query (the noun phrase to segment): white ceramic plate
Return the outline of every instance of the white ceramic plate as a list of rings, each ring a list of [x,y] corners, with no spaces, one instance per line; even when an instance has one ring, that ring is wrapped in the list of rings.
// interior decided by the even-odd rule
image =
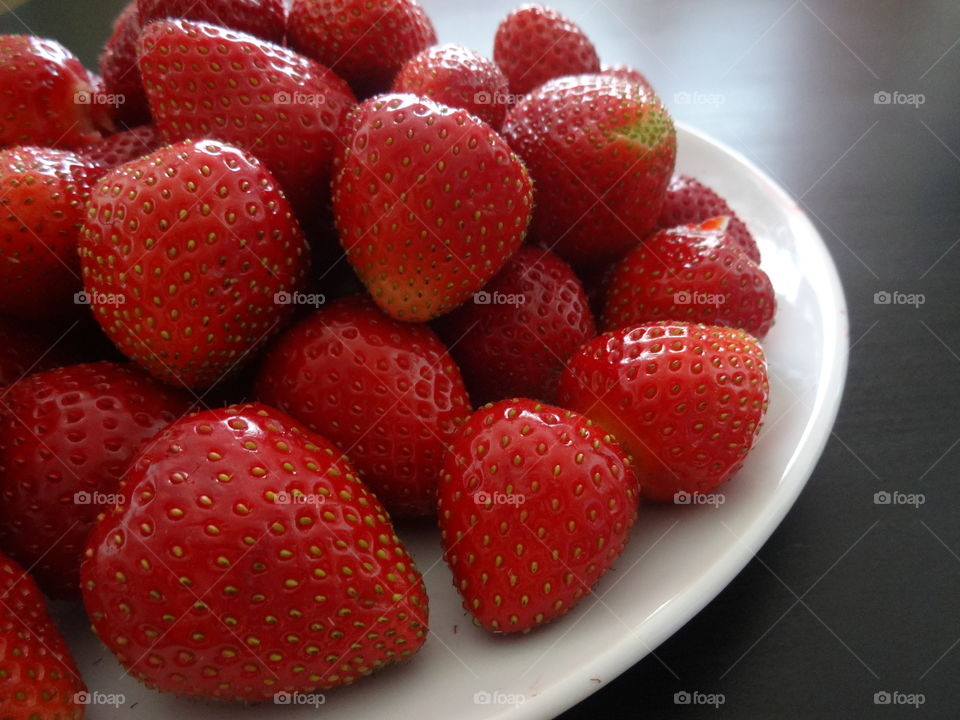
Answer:
[[[615,566],[581,604],[565,618],[522,637],[495,637],[471,625],[440,556],[439,534],[429,526],[401,532],[424,575],[430,600],[430,638],[411,662],[326,695],[323,707],[288,707],[265,703],[252,707],[180,699],[147,690],[126,675],[110,654],[97,643],[78,612],[67,616],[67,632],[88,686],[100,692],[125,695],[122,707],[89,706],[88,719],[123,718],[198,720],[244,718],[298,720],[313,718],[415,720],[451,716],[460,720],[550,718],[589,695],[645,656],[690,619],[733,579],[771,534],[800,493],[824,447],[836,415],[846,373],[848,338],[846,307],[836,269],[817,231],[788,195],[746,159],[694,130],[680,127],[678,170],[694,175],[719,191],[747,222],[760,243],[764,268],[772,278],[779,306],[776,324],[764,343],[770,363],[771,405],[759,442],[738,476],[721,489],[725,502],[718,507],[642,507],[630,544]]]

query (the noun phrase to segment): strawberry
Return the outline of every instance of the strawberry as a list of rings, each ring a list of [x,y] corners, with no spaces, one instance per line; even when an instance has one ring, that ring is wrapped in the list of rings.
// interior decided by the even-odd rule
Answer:
[[[210,23],[249,34],[279,45],[283,43],[285,32],[285,13],[284,0],[205,0],[201,2],[194,0],[136,0],[141,24],[146,25],[153,21],[168,18],[180,18]]]
[[[79,567],[84,543],[98,513],[117,492],[128,461],[145,441],[188,409],[188,395],[163,385],[133,367],[104,362],[68,366],[31,375],[8,388],[4,395],[0,423],[0,543],[17,561],[30,566],[38,581],[49,594],[68,597],[79,592]]]
[[[140,66],[155,123],[166,138],[173,142],[189,138],[212,137],[231,143],[256,155],[274,174],[296,208],[302,212],[326,200],[334,149],[340,145],[336,137],[343,120],[356,101],[346,83],[325,67],[305,57],[251,36],[204,23],[162,20],[147,26],[140,39]]]
[[[607,65],[603,65],[601,69],[600,74],[614,77],[619,79],[628,81],[641,86],[649,93],[655,92],[644,74],[630,66],[622,64],[616,64],[611,66]]]
[[[66,643],[48,613],[45,599],[36,584],[22,568],[0,552],[0,716],[5,720],[81,720],[84,716],[84,706],[76,701],[86,690]]]
[[[471,50],[455,44],[447,44],[427,48],[409,60],[398,73],[393,83],[393,92],[414,94],[457,108],[468,110],[496,129],[500,128],[511,100],[508,81],[498,66],[491,60]]]
[[[323,437],[300,429],[290,417],[263,405],[251,404],[193,414],[172,424],[131,463],[123,502],[108,513],[92,532],[81,571],[85,604],[96,633],[132,674],[150,687],[183,695],[250,700],[272,699],[277,692],[310,692],[346,684],[417,651],[427,634],[427,598],[421,576],[392,528],[386,509],[356,476],[351,464]]]
[[[113,130],[109,108],[102,103],[91,102],[94,80],[76,57],[56,40],[20,35],[0,35],[0,142],[0,146],[29,144],[48,147],[75,148],[99,140],[104,132]]]
[[[475,401],[479,403],[499,400],[508,397],[527,397],[552,402],[555,398],[556,383],[566,361],[584,343],[596,334],[594,320],[582,285],[569,266],[550,252],[525,246],[519,250],[496,276],[473,299],[440,320],[441,333],[451,346],[451,351],[460,366]]]
[[[70,305],[81,284],[76,249],[78,236],[93,183],[102,172],[73,151],[23,146],[0,150],[0,300],[0,311],[23,317],[37,318],[60,313],[65,305]]]
[[[494,39],[494,58],[508,79],[513,93],[526,94],[551,79],[563,76],[600,72],[600,63],[596,50],[587,36],[572,20],[555,10],[539,5],[523,5],[509,14],[499,25]]]
[[[392,317],[406,321],[424,321],[449,311],[478,291],[520,246],[526,234],[532,207],[531,183],[525,167],[500,136],[471,114],[410,95],[392,94],[366,100],[355,113],[347,149],[333,184],[334,211],[341,240],[349,260],[379,306]]]
[[[427,326],[397,322],[384,314],[366,297],[346,297],[314,313],[285,333],[268,353],[260,369],[257,386],[257,398],[296,417],[309,429],[330,439],[349,456],[364,480],[394,516],[431,516],[435,513],[437,484],[447,444],[472,410],[460,373],[443,344]]]
[[[120,350],[163,381],[194,387],[207,387],[249,358],[290,314],[292,306],[276,303],[275,294],[300,290],[308,267],[308,249],[293,213],[272,175],[255,158],[232,146],[209,140],[172,145],[110,171],[95,188],[79,245],[85,287],[98,321]]]
[[[579,267],[599,266],[616,259],[655,227],[675,161],[676,137],[673,122],[659,98],[635,83],[604,75],[589,75],[551,80],[518,103],[508,114],[502,131],[509,142],[526,163],[535,182],[537,210],[530,231],[532,239]]]
[[[123,101],[116,106],[115,117],[122,126],[131,127],[151,122],[150,110],[137,61],[137,43],[141,30],[136,0],[131,0],[114,20],[112,33],[102,49],[99,59],[99,69],[103,79],[103,92],[123,97]]]
[[[464,426],[447,458],[438,493],[438,511],[444,555],[466,607],[479,625],[496,632],[526,631],[565,614],[585,595],[621,554],[637,514],[639,491],[636,476],[627,457],[609,434],[579,414],[529,400],[507,400],[480,408]]]
[[[720,216],[696,225],[687,225],[654,233],[628,253],[616,264],[607,282],[602,322],[604,329],[609,329],[668,319],[681,320],[741,328],[759,338],[765,336],[773,323],[776,304],[774,291],[769,278],[743,251],[730,232],[730,216]]]
[[[676,493],[710,493],[737,472],[755,441],[768,403],[768,383],[765,356],[757,340],[742,330],[677,322],[666,322],[618,329],[599,336],[585,345],[571,360],[558,385],[560,404],[582,413],[611,430],[634,459],[644,497],[665,502],[674,498]]]
[[[657,227],[664,229],[672,228],[682,225],[696,224],[721,215],[730,216],[729,234],[741,248],[757,265],[762,260],[755,240],[742,220],[737,216],[724,199],[711,189],[688,175],[674,175],[668,187]]]
[[[407,60],[436,42],[437,38],[432,22],[419,4],[413,0],[292,0],[287,27],[290,47],[328,66],[347,80],[361,98],[387,90],[395,76]]]
[[[124,164],[150,154],[166,144],[156,127],[152,125],[142,125],[132,129],[111,135],[82,149],[82,156],[90,163],[108,169]]]

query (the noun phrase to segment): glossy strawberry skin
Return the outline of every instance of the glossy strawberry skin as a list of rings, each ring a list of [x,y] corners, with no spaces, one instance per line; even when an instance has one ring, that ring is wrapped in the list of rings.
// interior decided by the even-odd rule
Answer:
[[[293,0],[288,18],[288,41],[292,48],[330,67],[349,82],[359,97],[364,98],[387,90],[395,76],[407,60],[437,42],[436,34],[432,23],[420,5],[413,0]]]
[[[439,491],[438,510],[444,556],[454,575],[454,581],[476,623],[495,632],[524,632],[567,613],[611,566],[622,551],[636,517],[639,492],[635,474],[626,455],[607,432],[578,414],[528,400],[508,400],[480,408],[465,425],[448,455]]]
[[[602,322],[604,330],[670,319],[740,328],[762,340],[773,324],[776,306],[775,293],[769,278],[742,250],[730,231],[730,216],[721,216],[696,225],[689,225],[656,232],[638,245],[616,264],[608,280]]]
[[[91,188],[103,171],[72,151],[37,147],[17,147],[0,150],[0,293],[0,311],[27,318],[42,318],[60,313],[74,302],[73,296],[81,287],[77,249],[77,239],[84,216],[84,207],[90,196]]]
[[[75,694],[87,691],[66,643],[48,614],[45,598],[31,577],[14,561],[0,552],[0,711],[5,720],[83,720],[85,707],[75,702]]]
[[[725,215],[731,218],[728,232],[753,262],[759,264],[761,259],[760,252],[756,242],[746,226],[724,199],[713,190],[690,176],[680,174],[673,177],[668,187],[660,217],[656,226],[662,229],[672,228],[682,225],[697,224],[718,216]]]
[[[384,314],[367,298],[354,295],[319,310],[285,333],[269,351],[258,374],[257,396],[263,402],[283,410],[332,441],[349,456],[360,475],[394,516],[422,517],[435,515],[436,489],[446,447],[472,408],[458,368],[437,336],[427,326],[397,322]]]
[[[283,0],[205,0],[201,3],[194,0],[136,0],[140,21],[144,26],[153,21],[169,18],[180,18],[211,23],[249,34],[276,44],[283,44],[285,29],[285,10]]]
[[[106,169],[110,169],[150,154],[166,144],[162,136],[154,125],[142,125],[131,129],[111,135],[82,149],[82,155],[87,162]]]
[[[676,136],[673,122],[658,97],[634,83],[601,74],[553,79],[520,101],[508,114],[502,133],[516,152],[524,159],[534,181],[537,210],[530,231],[531,239],[579,268],[597,267],[618,258],[655,227],[675,162]]]
[[[494,42],[494,58],[509,80],[512,92],[519,94],[526,94],[551,79],[563,76],[600,72],[600,62],[594,46],[582,30],[566,16],[552,9],[539,5],[526,5],[515,10],[502,21],[497,30]]]
[[[254,158],[234,147],[213,140],[167,146],[146,157],[114,169],[101,180],[93,194],[79,245],[86,293],[95,301],[93,310],[102,327],[120,350],[155,376],[174,385],[206,387],[238,368],[262,346],[290,315],[293,306],[276,303],[275,294],[300,290],[309,264],[309,250],[290,207],[272,175]]]
[[[169,426],[131,465],[123,503],[109,513],[92,532],[82,570],[84,601],[96,633],[137,679],[160,690],[185,695],[247,700],[272,699],[276,692],[310,692],[349,683],[391,662],[404,659],[417,650],[427,634],[427,600],[422,579],[393,530],[385,508],[359,480],[349,462],[326,439],[299,428],[292,418],[264,405],[252,404],[190,415]]]
[[[245,34],[204,23],[163,20],[148,25],[140,39],[140,67],[156,125],[169,141],[208,137],[228,142],[256,155],[276,177],[296,209],[305,215],[313,205],[327,201],[333,154],[340,144],[336,136],[345,117],[356,101],[346,83],[326,67],[289,50]]]
[[[619,79],[628,81],[641,86],[651,93],[655,92],[652,86],[644,74],[632,67],[624,64],[617,64],[613,65],[603,65],[601,69],[600,74],[614,77]]]
[[[467,48],[453,44],[446,44],[427,48],[408,61],[394,79],[392,91],[398,93],[408,93],[427,98],[452,107],[465,109],[498,130],[501,126],[511,99],[509,84],[499,67],[491,60]]]
[[[742,330],[676,322],[667,322],[620,329],[601,335],[588,343],[571,360],[559,383],[560,404],[586,414],[615,434],[636,465],[644,498],[670,502],[677,492],[710,493],[737,472],[754,443],[767,407],[769,391],[764,353],[757,340]]]
[[[388,314],[402,321],[426,321],[453,309],[482,287],[522,244],[531,215],[532,189],[525,167],[497,133],[469,113],[405,94],[380,96],[363,102],[353,117],[347,148],[333,183],[334,208],[339,236],[348,258],[376,302]]]
[[[513,397],[526,397],[548,402],[554,402],[559,375],[570,356],[596,334],[595,322],[582,285],[569,266],[552,253],[533,247],[524,247],[519,250],[484,288],[482,293],[438,321],[441,333],[462,370],[472,397],[477,404]]]
[[[137,61],[137,42],[142,29],[136,0],[131,0],[114,20],[112,34],[105,43],[99,58],[99,70],[103,80],[103,92],[123,97],[123,102],[116,106],[115,117],[119,124],[130,128],[151,122],[150,110]]]
[[[68,366],[29,375],[6,390],[0,423],[0,542],[19,562],[31,567],[39,583],[52,595],[68,597],[79,594],[79,566],[86,538],[107,496],[115,495],[128,462],[143,443],[189,408],[191,396],[164,385],[131,366],[103,362]]]

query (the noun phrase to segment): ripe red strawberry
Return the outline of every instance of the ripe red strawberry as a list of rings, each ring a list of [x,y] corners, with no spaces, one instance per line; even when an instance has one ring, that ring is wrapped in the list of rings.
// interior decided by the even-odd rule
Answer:
[[[275,176],[295,207],[304,213],[313,206],[326,201],[334,150],[340,146],[337,135],[343,120],[356,101],[346,83],[327,68],[307,58],[255,37],[204,23],[165,20],[150,24],[140,39],[140,66],[156,125],[169,141],[212,136],[255,154]]]
[[[560,404],[584,414],[614,433],[634,460],[644,497],[669,502],[678,492],[709,493],[738,471],[756,438],[768,403],[768,386],[765,356],[757,340],[742,330],[674,322],[617,329],[593,339],[572,358],[559,383]]]
[[[124,503],[108,513],[92,532],[81,571],[85,604],[95,631],[135,678],[159,690],[193,696],[249,700],[272,699],[277,692],[310,692],[349,683],[417,650],[427,635],[427,599],[421,576],[394,531],[385,508],[357,477],[348,461],[323,437],[300,429],[291,418],[264,405],[252,404],[193,414],[172,424],[130,466]]]
[[[527,631],[568,612],[612,565],[622,551],[636,517],[639,493],[636,476],[628,458],[610,435],[581,415],[529,400],[508,400],[479,409],[466,423],[448,455],[439,488],[438,513],[445,558],[452,571],[455,583],[476,623],[495,632]]]
[[[47,147],[75,148],[99,139],[104,131],[112,130],[110,111],[105,105],[89,102],[95,81],[76,57],[57,41],[25,35],[0,35],[0,141],[0,145],[35,145]]]
[[[309,264],[307,244],[291,209],[272,175],[254,158],[232,146],[209,140],[168,146],[144,158],[119,166],[105,176],[94,190],[79,246],[85,287],[98,321],[120,350],[163,381],[194,387],[207,387],[249,359],[290,314],[293,306],[276,303],[275,294],[300,290]]]
[[[132,129],[109,136],[82,149],[82,156],[90,163],[109,169],[137,159],[150,154],[166,144],[156,127],[152,125],[142,125]]]
[[[494,39],[494,58],[509,80],[512,92],[519,94],[526,94],[551,79],[563,76],[600,72],[600,62],[595,48],[584,32],[568,17],[550,8],[534,4],[520,7],[509,14],[499,25]]]
[[[65,641],[48,614],[45,598],[31,577],[11,559],[0,553],[0,716],[5,720],[82,720],[85,706],[76,702],[77,693],[85,693],[86,689]]]
[[[618,258],[655,227],[675,161],[676,137],[672,120],[658,97],[634,83],[603,75],[588,75],[552,80],[522,100],[508,114],[502,131],[513,148],[525,161],[535,182],[537,211],[530,230],[533,241],[551,249],[576,266],[598,266]]]
[[[482,403],[512,397],[527,397],[549,402],[554,402],[557,381],[566,361],[584,343],[596,335],[595,325],[582,284],[567,264],[548,251],[532,247],[524,247],[519,250],[487,285],[469,301],[439,321],[442,334],[451,346],[451,353],[460,366],[475,403]]]
[[[137,43],[141,30],[136,0],[131,0],[114,20],[112,34],[103,47],[99,59],[99,69],[103,79],[103,92],[123,97],[123,101],[116,106],[115,117],[122,126],[131,127],[150,122],[150,110],[137,61]]]
[[[374,97],[362,104],[353,117],[353,133],[332,187],[337,226],[347,257],[379,306],[394,318],[406,321],[424,321],[450,311],[482,287],[523,243],[532,208],[531,181],[522,162],[499,135],[471,114],[407,94]]]
[[[356,296],[342,299],[314,313],[286,332],[268,353],[258,374],[257,398],[279,408],[331,440],[349,456],[362,478],[394,516],[433,516],[436,508],[436,489],[446,447],[472,409],[460,373],[444,345],[427,326],[397,322],[382,313],[368,298]]]
[[[144,26],[153,21],[168,18],[180,18],[210,23],[253,35],[276,44],[283,44],[285,32],[285,9],[283,0],[205,0],[201,3],[194,0],[137,0],[140,21]]]
[[[641,86],[652,94],[654,91],[652,86],[647,79],[645,75],[638,70],[630,66],[623,64],[616,64],[611,66],[607,65],[603,65],[601,69],[600,74],[614,77],[623,80],[629,81]]]
[[[747,256],[730,232],[730,216],[720,216],[696,225],[688,225],[656,232],[629,252],[615,266],[607,282],[602,324],[606,330],[660,320],[680,320],[741,328],[762,339],[773,324],[776,305],[774,290],[767,274]]]
[[[468,110],[489,124],[495,129],[500,129],[511,99],[508,81],[498,66],[491,60],[471,50],[455,44],[446,44],[428,48],[410,59],[399,72],[393,83],[393,92],[414,94],[454,107]]]
[[[103,362],[68,366],[31,375],[6,389],[0,419],[0,543],[15,559],[29,567],[48,594],[67,597],[79,593],[79,567],[86,538],[98,514],[115,497],[128,462],[145,441],[188,409],[190,396],[166,386],[131,366]]]
[[[0,150],[0,284],[0,311],[23,317],[37,318],[59,314],[74,301],[73,295],[81,286],[76,247],[77,239],[84,217],[84,208],[96,178],[103,172],[72,151],[24,146]]]
[[[435,43],[437,39],[432,22],[419,4],[413,0],[293,0],[288,18],[288,41],[291,47],[330,67],[349,82],[359,97],[366,97],[388,89],[394,77],[408,59]]]
[[[673,177],[668,187],[657,227],[667,229],[683,225],[697,224],[718,216],[725,215],[731,217],[728,233],[748,256],[758,265],[762,259],[755,240],[742,220],[737,216],[724,199],[711,189],[690,176],[681,174]]]

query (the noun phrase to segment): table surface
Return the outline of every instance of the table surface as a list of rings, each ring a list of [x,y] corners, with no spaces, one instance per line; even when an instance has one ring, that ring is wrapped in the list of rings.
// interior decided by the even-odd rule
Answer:
[[[758,718],[957,717],[960,700],[960,524],[953,503],[960,501],[960,412],[960,325],[954,300],[960,266],[960,127],[955,116],[960,89],[960,4],[948,1],[790,0],[748,1],[557,0],[551,4],[570,15],[591,35],[605,61],[629,63],[646,72],[677,118],[698,127],[743,153],[782,184],[816,222],[838,265],[849,303],[851,352],[848,384],[831,441],[800,500],[758,555],[714,601],[655,652],[561,717],[565,718]],[[120,0],[0,0],[0,32],[33,32],[61,40],[92,68]],[[516,3],[494,0],[477,3],[425,0],[442,41],[460,42],[490,54],[496,23]],[[923,693],[923,708],[875,706],[875,692]],[[875,504],[875,491],[922,493],[925,503],[917,507]],[[723,693],[721,707],[674,704],[675,691]],[[883,291],[922,295],[922,305],[877,304],[875,294]],[[889,104],[876,103],[877,92],[898,93]]]

